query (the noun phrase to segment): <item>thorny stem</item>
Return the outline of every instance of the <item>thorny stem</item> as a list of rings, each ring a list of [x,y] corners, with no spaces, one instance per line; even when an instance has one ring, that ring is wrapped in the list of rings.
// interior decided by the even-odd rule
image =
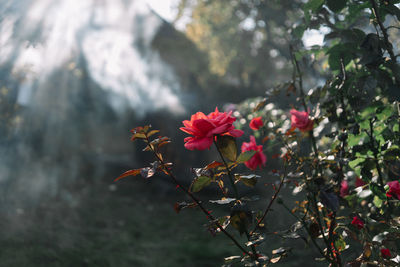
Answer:
[[[272,197],[269,203],[262,216],[257,222],[256,226],[254,228],[250,233],[251,236],[258,228],[265,218],[268,213],[271,209],[271,207],[278,195],[286,178],[287,174],[286,173],[286,163],[285,165],[285,169],[284,174],[281,179],[280,182],[279,186]]]
[[[396,58],[393,52],[391,45],[389,41],[389,36],[388,38],[387,30],[384,26],[379,14],[377,5],[375,1],[376,0],[370,0],[370,2],[372,5],[373,12],[376,19],[384,37],[386,48],[389,54],[391,59],[394,63],[396,62]]]
[[[323,223],[320,216],[317,204],[316,195],[315,193],[312,193],[312,204],[315,210],[315,213],[317,217],[317,223],[319,227],[328,252],[331,256],[330,262],[335,266],[340,265],[341,267],[340,258],[335,258],[330,245],[324,233],[323,228]],[[305,101],[305,94],[303,88],[303,84],[302,75],[299,64],[296,58],[295,58],[292,45],[290,45],[290,49],[292,62],[294,66],[293,83],[296,81],[296,72],[298,77],[298,82],[300,94],[300,99],[305,110],[305,111],[309,110]],[[317,146],[315,138],[313,134],[313,129],[309,130],[309,134],[311,141],[314,154],[315,160],[317,167],[314,174],[318,177],[319,174],[322,174],[322,170],[319,163]]]
[[[372,10],[375,17],[377,21],[383,35],[385,44],[386,47],[385,47],[389,54],[392,62],[394,63],[392,64],[396,64],[397,60],[396,59],[397,56],[394,54],[391,43],[390,44],[389,38],[387,32],[387,28],[384,27],[382,20],[379,14],[377,5],[375,1],[376,0],[370,0],[370,2],[372,5]],[[400,83],[400,81],[398,75],[394,75],[395,82],[398,86]],[[396,67],[393,67],[392,71],[395,72],[397,72],[398,71]]]
[[[239,200],[239,196],[240,197],[236,186],[233,179],[232,174],[229,167],[222,154],[215,140],[214,139],[214,143],[217,150],[223,162],[228,174],[229,179],[234,190],[235,196],[236,199]],[[255,246],[256,245],[251,245],[251,248],[253,252],[253,254],[257,259],[257,252]],[[247,230],[248,229],[246,229],[245,233],[248,240],[250,241],[250,238],[251,236]]]
[[[235,198],[238,199],[239,199],[239,194],[233,178],[229,167],[224,158],[221,151],[220,150],[215,140],[214,139],[214,143],[219,154],[227,171],[230,182],[234,190]]]
[[[306,231],[308,235],[309,235],[312,242],[322,256],[329,262],[331,262],[331,259],[326,255],[318,244],[312,236],[312,235],[308,227],[307,226],[306,222],[303,218],[299,218],[296,214],[292,213],[292,211],[283,203],[280,204],[294,217],[299,221],[302,223],[303,227]]]
[[[192,193],[179,182],[173,174],[168,167],[165,167],[165,163],[164,161],[154,149],[152,146],[149,146],[151,150],[161,164],[168,175],[178,187],[192,199],[207,217],[210,221],[214,222],[218,229],[226,235],[242,252],[251,257],[255,257],[253,255],[243,248],[233,236],[227,232],[219,222],[215,218],[209,211],[207,211],[201,203],[201,201],[196,198]],[[146,141],[149,145],[150,141],[147,135],[146,136]]]

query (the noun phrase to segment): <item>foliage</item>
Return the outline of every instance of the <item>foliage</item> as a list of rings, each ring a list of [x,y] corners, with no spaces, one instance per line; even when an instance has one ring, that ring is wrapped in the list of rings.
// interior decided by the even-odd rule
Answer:
[[[293,219],[293,225],[281,235],[284,240],[301,239],[315,247],[320,254],[318,260],[324,261],[331,266],[360,265],[398,266],[400,246],[400,155],[400,74],[395,47],[387,30],[394,27],[400,15],[399,1],[338,1],[310,0],[302,5],[302,23],[295,24],[291,30],[294,41],[288,46],[293,72],[291,80],[268,91],[266,98],[257,100],[252,107],[246,101],[236,106],[235,112],[224,113],[224,123],[229,117],[230,128],[234,120],[230,115],[234,115],[239,122],[235,126],[252,133],[253,151],[245,151],[238,156],[237,139],[226,131],[212,132],[222,124],[200,121],[211,116],[192,117],[193,131],[187,133],[203,138],[211,138],[206,133],[214,133],[211,137],[219,156],[219,161],[214,161],[202,168],[193,169],[195,176],[189,189],[182,185],[172,172],[171,164],[166,162],[159,148],[170,140],[166,137],[150,138],[155,132],[149,126],[134,128],[133,139],[141,139],[147,144],[145,150],[153,152],[157,160],[149,167],[128,171],[116,179],[141,174],[145,179],[157,172],[165,173],[191,199],[190,203],[182,202],[175,205],[177,212],[187,207],[201,209],[209,221],[207,228],[213,234],[223,234],[234,243],[243,255],[226,257],[227,266],[233,262],[239,262],[246,266],[265,266],[276,263],[289,255],[292,248],[283,247],[270,251],[261,251],[262,245],[270,236],[283,231],[274,225],[268,225],[268,214],[272,212],[273,205],[289,212]],[[240,194],[239,188],[245,186],[251,188],[265,175],[279,178],[279,182],[272,181],[273,195],[262,210],[255,210],[254,199]],[[245,164],[264,151],[278,162],[279,168],[261,176],[253,172],[249,174],[242,172]],[[217,218],[195,194],[215,183],[220,190],[221,199],[209,201],[213,204],[229,206],[229,213]],[[300,47],[297,38],[301,38],[307,29],[319,29],[328,27],[324,45],[307,50]],[[308,69],[304,63],[311,61],[314,66],[323,66],[318,71],[320,76],[328,78],[313,89],[307,89],[303,74]],[[297,96],[297,101],[293,103],[289,122],[289,112],[275,107],[273,103],[281,91]],[[230,231],[231,227],[248,239],[244,245]],[[284,185],[293,189],[292,196],[280,195]],[[224,23],[230,12],[214,17]],[[204,1],[201,5],[205,8],[212,8],[215,2]],[[249,131],[245,118],[249,119],[256,118]],[[255,137],[263,147],[259,152]],[[235,2],[238,7],[249,1]],[[268,1],[256,1],[261,6]],[[366,25],[365,21],[371,21],[371,25]]]

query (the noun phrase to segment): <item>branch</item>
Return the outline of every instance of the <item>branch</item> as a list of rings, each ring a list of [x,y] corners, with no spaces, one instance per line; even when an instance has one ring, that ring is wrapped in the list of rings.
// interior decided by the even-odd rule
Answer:
[[[192,199],[198,206],[207,217],[210,220],[214,222],[220,231],[224,233],[242,252],[251,257],[253,257],[253,254],[244,249],[232,235],[228,233],[218,221],[214,217],[209,211],[207,211],[201,203],[201,201],[196,198],[191,192],[180,183],[172,173],[168,167],[164,167],[164,169],[168,175],[178,187]],[[156,157],[158,161],[163,165],[161,166],[166,166],[165,162],[164,161],[154,149],[152,146],[149,146],[151,150]],[[151,142],[146,134],[146,138],[147,144]]]
[[[278,195],[281,189],[285,179],[287,175],[286,170],[286,163],[285,166],[284,174],[281,179],[280,182],[278,189],[276,190],[269,203],[266,209],[263,214],[263,215],[258,221],[256,225],[252,231],[251,230],[250,235],[254,233],[258,228],[259,226],[265,218],[268,213],[271,209],[271,207]]]
[[[379,14],[377,5],[375,1],[376,0],[370,0],[370,2],[372,5],[372,7],[373,13],[376,19],[384,37],[385,45],[386,45],[386,49],[388,52],[392,61],[395,63],[396,61],[396,56],[394,55],[391,43],[389,42],[389,38],[387,33],[387,29],[384,26]]]

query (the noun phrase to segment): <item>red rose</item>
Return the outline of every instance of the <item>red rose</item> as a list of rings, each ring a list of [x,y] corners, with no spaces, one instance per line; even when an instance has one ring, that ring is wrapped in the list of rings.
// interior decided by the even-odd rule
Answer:
[[[341,182],[340,195],[341,197],[345,197],[345,196],[349,195],[349,189],[348,182],[344,180]]]
[[[259,166],[265,166],[267,159],[265,155],[262,151],[263,149],[262,145],[258,145],[257,146],[256,141],[254,136],[250,136],[250,142],[243,142],[241,147],[241,151],[243,152],[248,151],[257,151],[252,157],[251,159],[245,162],[245,165],[250,169],[254,170]]]
[[[391,254],[390,250],[386,248],[382,248],[380,251],[383,258],[391,258]]]
[[[297,128],[301,131],[308,131],[313,129],[313,125],[314,121],[309,118],[309,113],[304,111],[305,112],[301,112],[294,109],[293,109],[290,111],[291,115],[291,123],[292,127],[296,127]]]
[[[183,122],[184,126],[179,129],[194,136],[192,137],[188,137],[184,139],[185,144],[185,148],[192,150],[204,150],[208,148],[212,145],[214,136],[217,135],[230,135],[234,137],[238,137],[242,135],[243,131],[235,129],[235,127],[231,124],[237,119],[231,116],[232,111],[228,113],[222,112],[224,113],[219,112],[216,107],[215,111],[206,116],[203,112],[198,112],[191,116],[191,121],[185,120]]]
[[[397,195],[396,196],[400,201],[400,186],[399,181],[391,181],[393,182],[388,182],[387,184],[389,187],[389,191],[386,193],[387,197],[393,197],[393,195]]]
[[[366,184],[363,180],[358,177],[356,177],[355,186],[358,187],[362,186]]]
[[[358,228],[358,229],[362,229],[364,226],[364,222],[356,216],[354,216],[352,222],[350,223]]]
[[[259,130],[259,128],[263,126],[264,123],[263,122],[261,117],[255,117],[257,118],[253,118],[250,122],[249,125],[251,129],[255,130]]]

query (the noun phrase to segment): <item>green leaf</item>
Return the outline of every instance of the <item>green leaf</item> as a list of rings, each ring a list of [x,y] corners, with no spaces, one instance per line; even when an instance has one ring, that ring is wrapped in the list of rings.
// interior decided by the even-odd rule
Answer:
[[[327,4],[328,8],[334,12],[338,12],[343,9],[346,5],[346,0],[327,0]]]
[[[389,161],[396,160],[400,158],[400,151],[399,147],[395,146],[393,146],[391,147],[385,151],[384,158],[385,161]]]
[[[242,175],[236,174],[235,177],[236,180],[240,180],[241,182],[247,186],[252,187],[254,187],[257,182],[257,180],[260,176],[254,174],[246,175]]]
[[[217,146],[223,156],[231,161],[235,161],[237,157],[237,147],[236,140],[234,137],[225,135],[223,136],[218,136],[217,139]]]
[[[256,153],[256,151],[246,151],[242,153],[241,153],[237,159],[236,162],[239,163],[243,163],[251,159]]]
[[[203,189],[203,188],[207,186],[212,182],[212,178],[207,176],[198,176],[193,182],[191,186],[191,191],[194,192],[198,192]]]
[[[369,188],[370,186],[370,190],[374,193],[373,194],[383,200],[386,200],[387,198],[385,193],[378,184],[374,183],[370,183]]]
[[[377,111],[377,115],[376,115],[379,120],[382,121],[386,120],[387,119],[393,114],[393,110],[391,106],[388,106],[386,107],[378,113],[378,109]]]
[[[340,251],[340,252],[346,249],[346,243],[340,235],[340,239],[339,237],[335,242],[335,245],[336,249]]]
[[[378,197],[379,196],[374,196],[373,202],[376,207],[381,208],[383,203],[383,200]]]
[[[309,0],[304,6],[304,10],[312,10],[310,11],[315,12],[320,8],[321,8],[324,2],[324,0]]]
[[[360,141],[368,135],[364,132],[360,133],[362,134],[357,135],[349,134],[348,137],[348,146],[351,147],[352,147],[359,144]]]
[[[365,158],[358,158],[349,162],[349,166],[354,169],[354,168],[360,164],[361,163],[365,161]]]

